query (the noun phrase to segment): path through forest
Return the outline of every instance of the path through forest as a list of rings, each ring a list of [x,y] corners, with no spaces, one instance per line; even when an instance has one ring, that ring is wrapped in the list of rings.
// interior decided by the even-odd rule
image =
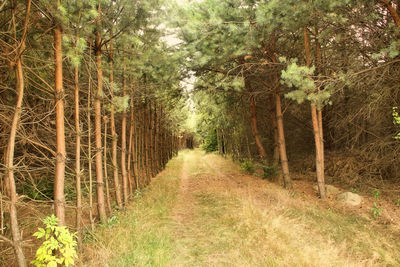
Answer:
[[[295,191],[289,192],[274,184],[255,176],[246,175],[231,161],[215,154],[206,154],[198,150],[182,152],[168,164],[167,169],[158,175],[147,190],[138,194],[137,198],[127,211],[118,215],[118,223],[104,227],[95,236],[96,242],[90,242],[84,249],[85,265],[94,266],[375,266],[400,265],[400,245],[393,230],[371,223],[368,219],[327,208]]]

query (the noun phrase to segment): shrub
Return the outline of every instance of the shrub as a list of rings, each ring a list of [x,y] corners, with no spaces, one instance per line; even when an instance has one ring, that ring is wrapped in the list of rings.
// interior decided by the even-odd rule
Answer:
[[[252,174],[255,172],[255,167],[253,161],[249,159],[247,159],[243,160],[240,164],[240,168],[241,170],[249,173]]]
[[[66,226],[58,226],[58,219],[54,214],[45,218],[43,221],[45,225],[45,229],[41,228],[32,235],[40,239],[44,238],[44,242],[41,245],[36,252],[36,257],[31,263],[38,267],[57,267],[58,265],[67,266],[74,266],[74,261],[77,257],[76,246],[77,246],[76,237],[76,233],[70,233]]]
[[[263,170],[263,176],[265,179],[269,179],[277,175],[278,175],[278,171],[276,167],[274,165],[260,164]]]
[[[381,212],[382,214],[382,209],[379,208],[375,202],[374,203],[373,202],[374,206],[371,210],[372,214],[375,219],[380,216]]]
[[[204,140],[204,142],[202,146],[201,146],[203,150],[204,150],[208,153],[210,152],[217,151],[218,149],[218,145],[217,136],[215,132],[216,131],[213,131],[209,132]]]

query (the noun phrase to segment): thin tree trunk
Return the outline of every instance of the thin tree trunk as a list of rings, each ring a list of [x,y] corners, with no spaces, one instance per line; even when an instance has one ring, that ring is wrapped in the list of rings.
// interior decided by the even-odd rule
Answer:
[[[106,191],[106,197],[107,209],[110,215],[111,213],[112,215],[112,210],[111,205],[109,188],[108,177],[107,158],[107,131],[108,117],[106,116],[104,116],[104,176]]]
[[[122,175],[123,191],[124,204],[127,205],[128,201],[128,181],[126,167],[126,121],[127,123],[126,116],[126,112],[125,109],[122,113],[121,132],[121,171]],[[123,84],[123,97],[127,96],[126,95],[127,87],[126,74],[126,70],[125,61],[124,63]]]
[[[24,90],[24,79],[22,67],[21,57],[17,59],[16,65],[16,69],[17,91],[18,95],[12,122],[11,127],[8,144],[7,150],[6,163],[5,165],[7,173],[9,193],[10,199],[10,223],[13,241],[14,250],[17,258],[18,266],[26,266],[25,257],[23,253],[22,246],[22,237],[19,228],[17,216],[17,202],[18,200],[16,191],[16,187],[14,175],[14,163],[13,165],[14,157],[15,139],[18,126],[21,114],[21,110]]]
[[[118,138],[116,133],[115,122],[115,109],[114,105],[111,105],[110,117],[111,123],[111,127],[112,149],[112,159],[113,175],[115,190],[115,194],[117,205],[121,210],[122,207],[121,189],[120,185],[118,169],[117,156],[117,144]],[[110,42],[110,63],[109,61],[110,67],[110,72],[109,79],[111,86],[111,97],[113,100],[114,94],[114,88],[113,59],[113,48],[114,50],[112,39]]]
[[[5,165],[7,176],[10,201],[9,205],[10,219],[10,223],[12,238],[12,243],[16,257],[18,266],[23,267],[27,266],[26,263],[22,247],[22,236],[19,227],[17,213],[17,204],[18,200],[14,175],[14,161],[15,143],[16,135],[22,111],[22,104],[24,92],[24,75],[22,67],[22,53],[25,47],[25,40],[27,31],[31,5],[31,0],[28,0],[27,3],[25,20],[22,38],[19,45],[20,49],[17,49],[16,66],[15,72],[16,80],[16,84],[17,100],[12,121],[7,148],[5,160],[6,160]],[[16,40],[15,10],[12,10],[12,19],[14,31],[14,37]]]
[[[149,166],[149,147],[148,134],[149,136],[148,125],[149,121],[148,114],[148,108],[147,110],[148,103],[146,103],[144,108],[145,108],[144,116],[143,120],[144,122],[143,126],[144,124],[144,154],[145,158],[144,159],[144,167],[146,175],[146,185],[148,185],[150,181],[150,177]]]
[[[91,111],[92,113],[91,104],[91,85],[92,87],[91,79],[90,75],[89,75],[88,84],[87,108],[88,133],[88,164],[89,186],[89,217],[92,231],[94,231],[94,227],[93,208],[93,186],[92,167],[92,158],[91,151],[92,147],[91,140]],[[91,53],[92,47],[90,41],[89,50],[89,58],[91,58]],[[90,69],[89,67],[88,71],[90,74]]]
[[[324,159],[323,150],[323,143],[321,137],[321,130],[320,126],[322,126],[322,116],[320,122],[318,115],[317,108],[315,104],[311,103],[311,111],[314,134],[316,153],[316,168],[317,180],[319,192],[321,198],[325,198],[326,196],[325,184],[323,164]],[[304,39],[306,59],[306,66],[310,67],[311,63],[310,45],[308,31],[306,27],[304,27]]]
[[[275,95],[271,93],[269,101],[269,110],[271,122],[273,138],[274,142],[273,162],[274,166],[278,166],[280,158],[279,153],[280,155],[279,146],[279,138],[277,122],[275,99],[274,100]]]
[[[288,162],[286,151],[285,137],[284,135],[283,116],[282,112],[280,95],[277,92],[275,95],[276,115],[277,125],[279,144],[279,150],[280,160],[282,168],[283,179],[285,188],[290,189],[293,187],[291,178],[290,177]],[[278,79],[275,81],[279,83]]]
[[[157,149],[157,119],[158,121],[157,106],[155,102],[154,101],[153,122],[153,150],[152,154],[153,170],[153,174],[154,176],[157,175],[158,171],[156,170],[158,169],[156,157]]]
[[[64,113],[64,95],[63,84],[62,61],[62,34],[60,25],[57,23],[54,30],[55,72],[55,92],[56,102],[55,106],[56,110],[56,142],[57,146],[56,153],[56,167],[55,172],[54,195],[54,200],[55,214],[59,219],[59,225],[65,225],[65,199],[64,190],[65,168],[66,151],[65,142]]]
[[[315,42],[315,48],[316,70],[318,75],[323,73],[322,63],[322,59],[321,46],[318,39],[319,30],[317,25],[315,28],[315,35],[316,33]],[[323,114],[322,109],[317,111],[318,123],[320,135],[320,139],[321,157],[321,169],[324,170],[324,158],[325,160],[324,153],[324,147],[323,126]]]
[[[75,103],[75,132],[76,136],[75,153],[75,165],[76,185],[75,183],[76,189],[76,227],[78,234],[78,241],[79,247],[81,247],[82,235],[81,227],[82,223],[82,205],[81,182],[80,156],[81,136],[80,121],[79,98],[79,93],[80,89],[79,84],[79,68],[75,66],[74,71],[74,79],[75,89],[74,94],[75,100],[74,105]]]
[[[260,137],[258,130],[258,126],[256,110],[256,103],[254,94],[252,92],[252,88],[250,82],[248,78],[245,78],[245,86],[248,93],[250,93],[250,100],[249,98],[250,104],[251,125],[253,136],[255,140],[255,141],[259,156],[263,162],[266,158],[266,153],[262,143]]]
[[[262,159],[260,160],[265,160],[266,158],[266,153],[262,143],[260,137],[258,130],[256,112],[256,104],[255,99],[253,95],[251,95],[250,98],[250,106],[251,122],[252,130],[256,145],[258,150],[259,156]]]
[[[133,106],[132,96],[130,99],[130,119],[129,130],[128,153],[127,166],[127,170],[129,186],[129,195],[133,196],[132,195],[133,191],[132,172],[132,167],[131,169],[132,164],[131,160],[132,160],[133,133],[133,122],[132,124],[133,118],[132,120],[133,114],[133,109],[132,104]]]
[[[96,33],[96,40],[95,55],[96,59],[97,81],[97,89],[95,101],[95,138],[96,152],[95,156],[96,170],[97,199],[97,206],[100,219],[101,223],[106,223],[106,216],[104,196],[103,168],[102,155],[101,124],[101,100],[103,93],[103,75],[101,54],[101,34],[99,28]],[[101,9],[99,4],[98,6],[98,13],[97,24],[100,29],[101,17]]]

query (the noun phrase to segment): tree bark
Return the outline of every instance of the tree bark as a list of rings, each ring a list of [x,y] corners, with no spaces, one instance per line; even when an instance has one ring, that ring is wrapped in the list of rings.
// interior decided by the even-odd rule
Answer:
[[[276,117],[279,145],[279,153],[282,170],[284,185],[285,188],[290,189],[293,187],[292,182],[289,171],[288,158],[287,160],[286,146],[284,133],[283,118],[280,95],[276,92],[275,94]],[[276,82],[279,83],[278,79]]]
[[[103,168],[102,155],[101,124],[102,119],[101,112],[101,99],[103,95],[103,69],[102,71],[101,35],[99,28],[96,33],[96,38],[95,55],[96,59],[97,81],[97,90],[95,100],[95,138],[96,152],[95,156],[96,172],[97,198],[97,204],[98,212],[100,219],[101,223],[106,223],[106,216],[104,196]],[[100,29],[101,22],[101,8],[98,4],[98,11],[97,24]]]
[[[127,205],[128,201],[128,181],[126,167],[126,121],[127,123],[126,116],[126,110],[124,109],[122,113],[121,132],[121,171],[122,175],[123,191],[124,204]],[[123,97],[127,96],[126,95],[127,88],[126,73],[126,67],[124,62],[123,85]]]
[[[22,67],[22,54],[25,48],[25,40],[28,27],[28,24],[31,6],[31,0],[27,0],[27,4],[24,27],[21,41],[17,50],[15,70],[17,99],[11,125],[5,159],[5,165],[7,176],[8,188],[10,200],[9,206],[10,218],[10,223],[12,238],[12,243],[16,257],[18,266],[23,267],[27,266],[26,263],[22,247],[22,236],[19,227],[17,213],[17,204],[18,200],[14,175],[14,159],[16,135],[22,111],[22,104],[24,93],[25,84],[24,83],[24,75]],[[12,12],[12,16],[14,32],[14,38],[16,38],[15,11],[13,8]]]
[[[91,111],[92,113],[91,104],[91,94],[92,80],[90,76],[89,75],[88,84],[87,106],[87,110],[88,132],[88,165],[89,187],[89,217],[92,231],[94,231],[93,205],[93,187],[92,166],[92,156],[91,151],[92,153],[91,132],[92,131],[91,124]],[[91,42],[89,42],[89,58],[91,58],[91,53],[92,47]]]
[[[321,198],[325,198],[326,196],[324,172],[324,167],[323,160],[324,162],[323,147],[323,143],[321,137],[322,117],[321,118],[321,122],[318,117],[317,106],[313,103],[311,103],[311,111],[314,134],[316,153],[316,170],[318,187],[319,193]],[[304,26],[304,40],[306,60],[306,65],[308,68],[311,64],[310,44],[309,40],[308,29]]]
[[[112,159],[113,175],[115,190],[115,194],[117,205],[121,210],[122,207],[121,189],[120,185],[118,169],[117,156],[117,145],[118,137],[116,133],[115,120],[115,109],[114,105],[111,105],[110,118],[111,127],[112,149]],[[111,86],[111,97],[113,100],[114,94],[114,87],[113,58],[113,48],[114,50],[112,39],[110,42],[110,58],[109,56],[110,62],[109,61],[110,67],[110,72],[109,79]]]
[[[269,98],[269,109],[272,132],[274,143],[273,162],[274,166],[278,166],[280,158],[279,153],[280,155],[279,146],[279,139],[277,121],[276,110],[275,99],[275,95],[271,94]]]
[[[55,214],[59,219],[59,225],[65,225],[65,199],[64,190],[65,168],[66,153],[65,140],[64,115],[64,96],[63,83],[62,60],[62,34],[60,25],[57,23],[54,30],[55,66],[55,92],[56,102],[55,106],[56,112],[56,162],[54,190],[54,200]]]
[[[108,121],[108,117],[106,116],[104,116],[104,175],[106,194],[106,199],[107,209],[110,215],[111,213],[112,215],[112,208],[110,198],[109,186],[108,179],[107,157],[107,133]]]
[[[130,122],[129,133],[128,152],[128,157],[127,164],[128,164],[127,168],[129,185],[129,194],[132,195],[133,193],[133,181],[132,181],[134,177],[134,166],[132,161],[134,157],[133,158],[134,151],[133,144],[134,124],[133,102],[133,98],[131,95],[130,102]]]
[[[259,158],[260,156],[261,160],[265,160],[266,158],[266,153],[262,143],[260,137],[258,130],[258,126],[256,112],[256,104],[255,100],[254,95],[251,95],[250,98],[250,107],[251,121],[252,131],[255,141],[258,150]]]
[[[79,93],[80,89],[79,84],[79,68],[75,66],[74,71],[74,84],[75,88],[74,93],[75,103],[74,101],[75,107],[75,132],[76,136],[75,153],[75,166],[76,184],[75,182],[76,190],[76,227],[78,234],[78,241],[79,247],[81,246],[82,236],[81,228],[82,222],[82,205],[81,182],[80,156],[81,136],[80,121],[79,98]]]

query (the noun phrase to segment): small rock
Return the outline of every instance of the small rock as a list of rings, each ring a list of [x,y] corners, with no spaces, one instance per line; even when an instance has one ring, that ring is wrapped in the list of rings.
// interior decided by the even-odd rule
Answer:
[[[360,195],[350,192],[346,192],[339,195],[338,195],[337,199],[345,204],[353,206],[357,206],[360,205],[363,199]]]
[[[340,189],[339,189],[336,187],[332,185],[325,185],[326,193],[328,196],[331,195],[336,195],[340,193]],[[313,185],[313,189],[318,192],[318,187],[316,184],[314,187]]]

